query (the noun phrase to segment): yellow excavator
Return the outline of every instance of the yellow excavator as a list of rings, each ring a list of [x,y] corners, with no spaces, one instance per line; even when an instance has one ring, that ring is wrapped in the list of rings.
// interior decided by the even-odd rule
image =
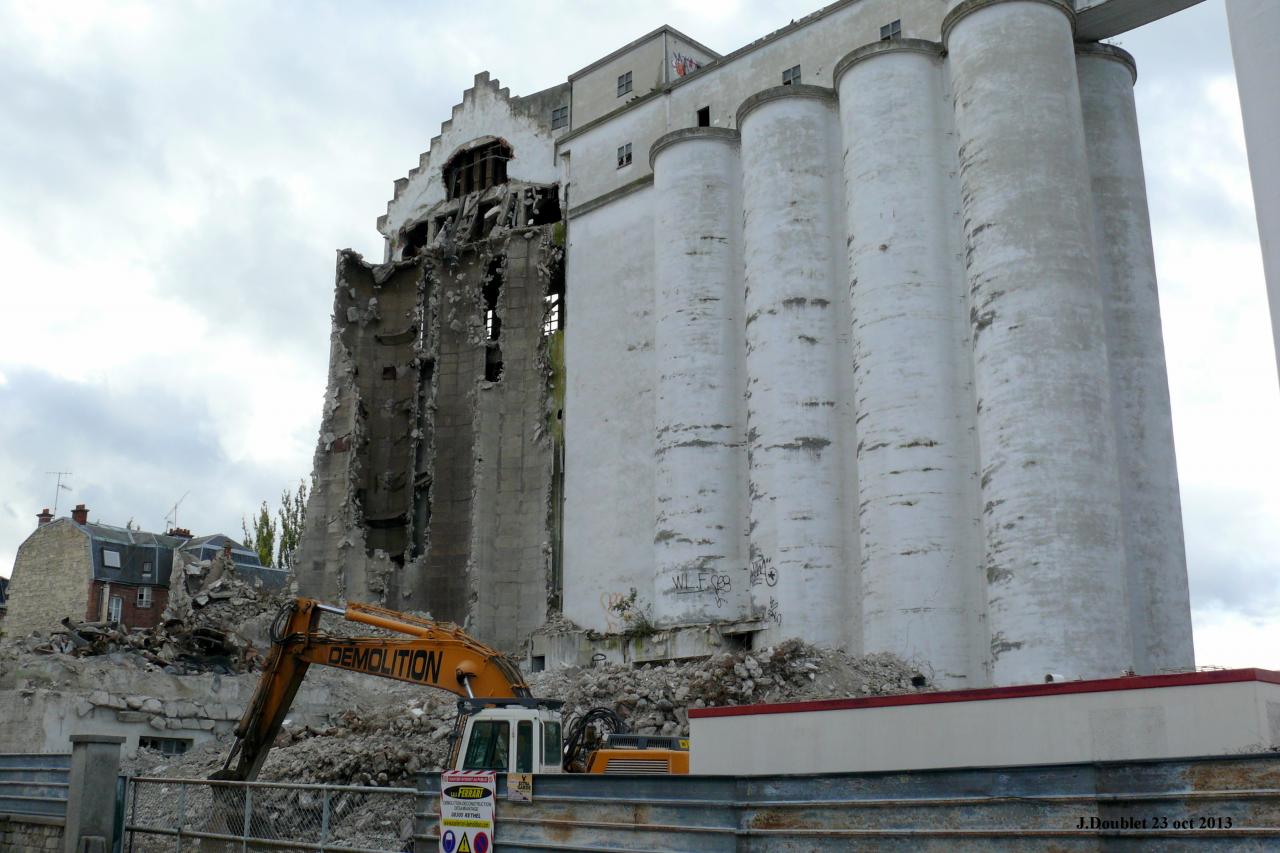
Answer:
[[[299,597],[282,607],[271,626],[272,648],[254,694],[235,731],[237,738],[223,768],[212,775],[213,780],[254,780],[276,738],[310,664],[318,664],[449,691],[460,697],[449,762],[450,769],[530,773],[588,772],[607,773],[688,774],[688,740],[673,737],[629,734],[623,721],[611,709],[596,708],[574,719],[563,737],[559,701],[534,698],[513,659],[481,643],[454,626],[366,604],[352,603],[342,608]],[[319,627],[325,613],[406,636],[400,637],[348,637],[332,635]]]

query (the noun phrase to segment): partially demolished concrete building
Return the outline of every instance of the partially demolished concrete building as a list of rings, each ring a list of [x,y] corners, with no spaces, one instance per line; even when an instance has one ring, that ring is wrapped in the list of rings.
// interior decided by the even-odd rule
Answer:
[[[569,76],[568,83],[519,99],[481,73],[378,221],[388,249],[381,265],[340,252],[329,387],[299,570],[303,591],[428,611],[541,664],[673,658],[797,637],[857,653],[891,651],[931,669],[937,683],[960,687],[1193,666],[1185,561],[1156,282],[1133,95],[1134,59],[1096,40],[1173,10],[1180,4],[1049,0],[843,0],[724,57],[664,26]]]

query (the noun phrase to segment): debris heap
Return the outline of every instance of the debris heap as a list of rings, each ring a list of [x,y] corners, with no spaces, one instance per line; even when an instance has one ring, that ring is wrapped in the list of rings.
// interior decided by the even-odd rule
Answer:
[[[825,698],[849,698],[918,692],[930,689],[923,673],[888,653],[854,657],[838,651],[820,650],[794,639],[766,651],[725,654],[695,661],[643,666],[611,665],[538,673],[530,678],[530,686],[537,697],[563,700],[565,720],[598,705],[614,708],[635,733],[687,735],[689,708]],[[411,785],[414,772],[438,770],[446,766],[456,713],[456,698],[444,692],[368,678],[371,690],[385,690],[385,701],[361,712],[337,709],[327,726],[285,725],[259,776],[261,780],[360,785]],[[179,776],[204,776],[221,767],[232,742],[225,738],[173,759],[141,752],[134,772]]]
[[[63,618],[62,629],[53,631],[47,639],[38,633],[16,641],[21,651],[39,654],[64,654],[79,658],[122,654],[145,669],[157,668],[175,676],[211,672],[226,674],[257,671],[269,644],[267,628],[279,608],[291,598],[287,590],[271,591],[259,581],[249,582],[237,576],[228,552],[212,560],[196,561],[183,553],[181,564],[176,559],[168,603],[159,625],[151,628],[129,628],[109,622],[85,622]]]

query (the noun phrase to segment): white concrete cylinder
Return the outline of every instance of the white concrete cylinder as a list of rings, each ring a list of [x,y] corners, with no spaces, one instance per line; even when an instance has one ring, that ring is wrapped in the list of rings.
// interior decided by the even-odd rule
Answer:
[[[768,628],[759,643],[792,636],[833,647],[846,642],[850,625],[849,574],[844,545],[845,530],[852,527],[852,513],[844,512],[837,372],[841,368],[842,350],[837,329],[837,281],[844,281],[844,261],[836,247],[844,239],[839,186],[829,178],[839,170],[838,122],[831,90],[799,84],[766,90],[747,99],[737,113],[742,140],[748,440],[750,450],[751,594]]]
[[[1184,544],[1169,395],[1152,240],[1133,87],[1137,72],[1131,55],[1110,45],[1077,45],[1077,61],[1091,179],[1098,267],[1106,307],[1107,341],[1121,483],[1134,666],[1140,675],[1195,666]]]
[[[1114,676],[1131,665],[1121,506],[1109,380],[1104,315],[1092,240],[1092,203],[1074,51],[1070,4],[1063,0],[963,0],[944,21],[959,150],[974,363],[993,676],[996,685],[1042,681],[1047,672],[1086,677]]]
[[[966,331],[964,268],[951,251],[951,160],[939,44],[909,39],[876,43],[853,52],[835,67],[843,136],[853,341],[864,650],[887,651],[931,665],[937,682],[950,688],[984,683],[983,660],[972,655],[981,615],[972,605],[984,591],[975,450],[971,437],[974,419]]]
[[[1226,5],[1231,43],[1245,134],[1262,255],[1269,296],[1275,354],[1280,378],[1280,143],[1280,85],[1280,4],[1272,0],[1227,0]]]
[[[655,579],[654,614],[661,625],[749,617],[750,613],[749,581],[745,556],[745,426],[740,415],[742,326],[740,239],[740,169],[737,131],[721,128],[691,128],[664,135],[653,145],[650,156],[658,198],[654,233],[656,298],[655,310]]]

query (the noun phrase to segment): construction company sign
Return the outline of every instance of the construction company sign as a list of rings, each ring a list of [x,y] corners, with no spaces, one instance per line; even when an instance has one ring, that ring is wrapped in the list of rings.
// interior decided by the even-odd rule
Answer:
[[[490,853],[494,842],[494,813],[496,782],[496,773],[492,771],[446,771],[441,774],[441,815],[439,849],[440,853]]]

